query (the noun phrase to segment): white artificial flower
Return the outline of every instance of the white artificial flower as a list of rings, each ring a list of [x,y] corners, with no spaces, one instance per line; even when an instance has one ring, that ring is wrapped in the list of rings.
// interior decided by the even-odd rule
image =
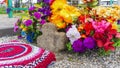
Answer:
[[[79,32],[76,27],[76,25],[72,25],[72,28],[69,29],[66,34],[69,39],[71,43],[72,45],[73,43],[73,42],[77,40],[81,37]]]

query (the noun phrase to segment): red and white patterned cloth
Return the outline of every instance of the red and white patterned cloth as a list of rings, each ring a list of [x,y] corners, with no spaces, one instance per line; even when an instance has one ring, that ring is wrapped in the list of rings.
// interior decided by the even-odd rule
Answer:
[[[0,44],[0,68],[47,68],[48,66],[49,65],[56,60],[55,57],[55,55],[51,52],[48,51],[41,48],[39,48],[35,46],[32,45],[19,42],[10,42],[8,43],[4,43]]]

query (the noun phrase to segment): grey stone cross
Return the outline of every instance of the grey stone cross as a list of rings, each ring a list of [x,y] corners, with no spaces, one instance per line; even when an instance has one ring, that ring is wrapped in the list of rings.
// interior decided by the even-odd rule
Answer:
[[[45,49],[55,52],[58,52],[65,49],[65,44],[67,39],[66,36],[64,32],[58,32],[57,29],[55,25],[51,23],[47,23],[43,25],[41,29],[43,34],[37,38],[37,46],[38,46]]]

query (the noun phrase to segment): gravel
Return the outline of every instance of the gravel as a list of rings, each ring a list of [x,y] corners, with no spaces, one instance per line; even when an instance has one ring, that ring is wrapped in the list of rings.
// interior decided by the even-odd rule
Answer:
[[[48,68],[120,68],[120,48],[116,48],[116,51],[111,53],[110,55],[104,56],[100,56],[94,51],[89,51],[88,53],[88,51],[85,53],[84,54],[76,53],[65,51],[57,53],[56,54],[55,52],[57,61],[51,66]],[[16,38],[18,37],[14,36],[10,36],[12,37],[4,36],[6,37],[1,37],[0,39],[0,43],[6,42],[12,40],[17,40],[23,42],[27,42],[24,40],[20,40]]]

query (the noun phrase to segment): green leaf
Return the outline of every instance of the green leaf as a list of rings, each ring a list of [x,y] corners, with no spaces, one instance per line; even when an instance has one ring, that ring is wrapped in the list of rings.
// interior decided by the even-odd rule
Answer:
[[[91,37],[94,33],[94,32],[93,29],[90,33]]]
[[[66,44],[68,51],[72,51],[72,46],[70,42]]]
[[[81,8],[81,7],[85,7],[84,8],[88,6],[84,4],[82,4],[77,5]]]
[[[42,35],[42,32],[38,30],[36,30],[36,32],[38,35]]]
[[[120,38],[113,38],[112,41],[114,42],[116,42],[112,45],[116,47],[120,47]]]
[[[116,31],[120,32],[120,25],[118,25],[118,30]]]
[[[98,1],[95,1],[91,3],[93,4],[91,5],[96,6],[98,3]]]
[[[99,49],[98,50],[98,55],[101,56],[105,56],[109,55],[111,51],[107,51],[107,52],[103,49],[105,48],[101,48]]]
[[[118,47],[120,47],[120,39],[117,39],[113,45],[113,46]]]

